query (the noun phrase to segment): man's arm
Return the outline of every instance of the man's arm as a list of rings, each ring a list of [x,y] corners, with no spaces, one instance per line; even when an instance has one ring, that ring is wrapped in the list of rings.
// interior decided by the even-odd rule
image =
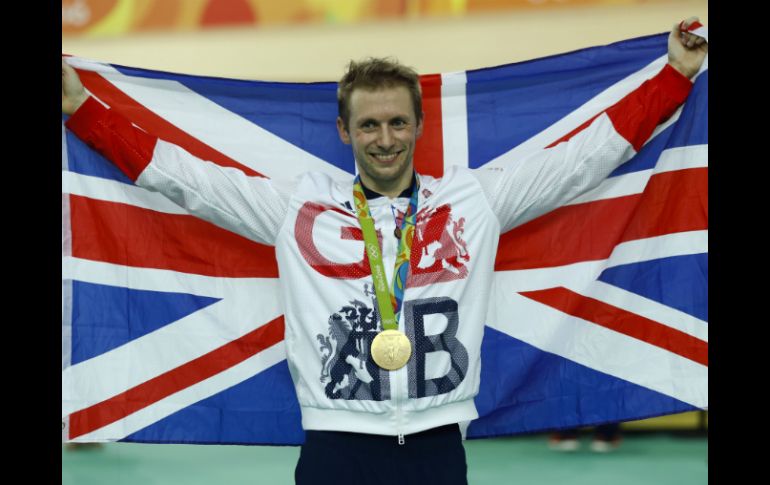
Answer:
[[[610,108],[575,130],[561,142],[526,159],[507,169],[478,169],[473,171],[501,224],[502,233],[557,208],[595,187],[620,165],[635,155],[659,123],[670,117],[685,100],[692,86],[690,78],[698,72],[707,51],[707,45],[703,39],[686,32],[687,28],[698,21],[696,16],[674,26],[669,36],[668,63],[660,72]]]
[[[287,212],[288,202],[293,188],[291,184],[279,183],[262,177],[248,176],[238,169],[225,167],[199,159],[178,146],[164,141],[139,128],[114,110],[107,108],[86,92],[76,72],[62,59],[62,112],[72,115],[65,125],[76,135],[111,161],[139,186],[161,193],[194,215],[252,240],[272,245]]]

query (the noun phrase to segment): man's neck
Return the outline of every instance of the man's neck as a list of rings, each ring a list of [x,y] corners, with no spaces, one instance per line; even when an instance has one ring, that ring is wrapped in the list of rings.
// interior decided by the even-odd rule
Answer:
[[[375,186],[373,187],[361,177],[361,183],[367,199],[372,199],[383,196],[390,198],[403,197],[411,197],[412,188],[416,180],[416,173],[412,171],[411,176],[407,181],[406,186],[404,183],[400,183],[398,187],[392,190],[380,190],[380,187]]]

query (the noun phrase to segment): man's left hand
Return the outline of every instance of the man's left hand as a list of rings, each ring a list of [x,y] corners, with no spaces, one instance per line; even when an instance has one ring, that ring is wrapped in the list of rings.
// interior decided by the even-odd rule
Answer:
[[[688,78],[692,78],[699,70],[708,50],[708,45],[705,39],[688,32],[687,29],[694,23],[699,21],[698,17],[690,17],[684,21],[674,25],[668,39],[668,62],[677,70]]]

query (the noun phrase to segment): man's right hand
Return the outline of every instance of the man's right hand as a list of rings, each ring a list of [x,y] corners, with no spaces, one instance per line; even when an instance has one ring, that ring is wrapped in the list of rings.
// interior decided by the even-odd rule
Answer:
[[[77,73],[63,58],[62,61],[62,114],[72,115],[86,100],[89,96],[84,87]]]

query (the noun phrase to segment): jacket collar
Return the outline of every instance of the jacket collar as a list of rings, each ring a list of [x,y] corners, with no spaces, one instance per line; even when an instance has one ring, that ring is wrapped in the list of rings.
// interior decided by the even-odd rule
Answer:
[[[367,200],[372,200],[380,197],[384,197],[383,195],[370,189],[364,184],[363,180],[361,180],[361,185]],[[409,186],[397,196],[407,198],[411,197],[412,191],[416,183],[416,174],[417,173],[413,172],[411,182]]]

